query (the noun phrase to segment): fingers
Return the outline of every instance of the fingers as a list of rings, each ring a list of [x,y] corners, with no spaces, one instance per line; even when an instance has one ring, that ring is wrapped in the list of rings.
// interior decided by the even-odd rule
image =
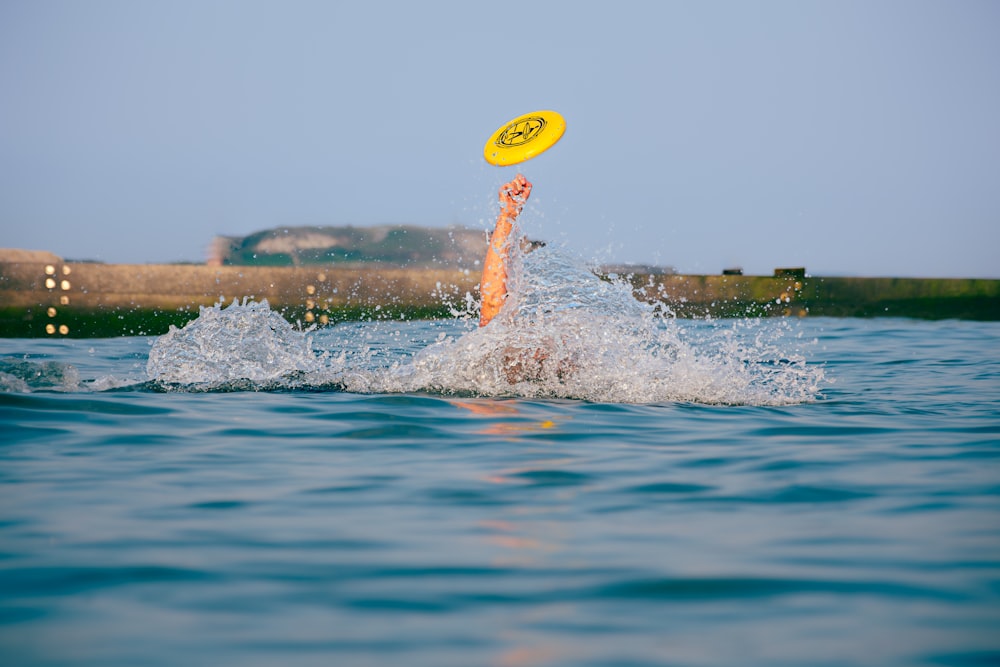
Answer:
[[[512,188],[514,196],[522,196],[526,199],[530,193],[532,185],[522,174],[517,174],[510,184],[514,188]]]
[[[521,174],[517,174],[513,182],[517,184],[517,190],[514,194],[521,197],[526,200],[530,194],[533,185]]]
[[[500,189],[499,194],[501,202],[514,203],[514,198],[521,198],[521,203],[529,197],[532,188],[532,184],[521,174],[517,174],[513,180],[505,184]]]

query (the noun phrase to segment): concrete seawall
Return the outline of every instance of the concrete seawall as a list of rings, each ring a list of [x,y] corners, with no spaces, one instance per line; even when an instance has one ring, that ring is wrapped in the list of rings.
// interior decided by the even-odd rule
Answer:
[[[267,301],[290,321],[323,325],[349,320],[451,317],[452,309],[465,310],[466,295],[477,293],[478,274],[456,269],[416,269],[369,267],[272,267],[177,265],[120,265],[33,261],[0,263],[0,337],[90,337],[163,334],[171,324],[180,326],[196,317],[200,307],[247,297]],[[637,275],[629,277],[638,299],[663,302],[680,317],[805,316],[882,316],[1000,320],[1000,280],[808,277],[801,275],[761,276],[721,275]]]

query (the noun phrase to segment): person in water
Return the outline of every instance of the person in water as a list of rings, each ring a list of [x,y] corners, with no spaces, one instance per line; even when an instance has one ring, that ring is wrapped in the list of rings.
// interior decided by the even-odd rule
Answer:
[[[486,327],[502,309],[508,296],[508,278],[512,247],[518,240],[511,238],[514,223],[531,193],[532,185],[523,175],[517,174],[513,180],[503,185],[499,190],[501,209],[489,241],[480,283],[480,293],[481,305],[479,327]],[[501,353],[502,368],[508,382],[512,384],[528,381],[541,381],[553,373],[558,380],[565,380],[577,367],[571,358],[560,359],[553,364],[554,341],[546,340],[540,347],[537,343],[532,345],[511,344],[504,347]]]

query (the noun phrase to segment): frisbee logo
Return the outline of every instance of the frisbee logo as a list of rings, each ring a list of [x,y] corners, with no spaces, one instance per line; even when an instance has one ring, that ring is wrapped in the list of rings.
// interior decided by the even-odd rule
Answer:
[[[541,117],[534,116],[521,119],[517,122],[510,125],[504,130],[496,140],[495,145],[508,148],[519,146],[528,143],[537,137],[544,128],[546,124],[546,120]]]

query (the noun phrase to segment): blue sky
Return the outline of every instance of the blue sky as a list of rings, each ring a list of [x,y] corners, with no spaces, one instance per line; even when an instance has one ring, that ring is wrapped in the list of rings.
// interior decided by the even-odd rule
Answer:
[[[495,210],[495,189],[519,169],[536,185],[523,222],[531,236],[564,244],[586,260],[661,263],[689,273],[716,273],[729,265],[768,275],[777,266],[805,266],[813,275],[1000,276],[1000,3],[990,0],[687,2],[405,2],[2,0],[0,9],[0,246],[51,250],[67,258],[123,262],[202,261],[211,238],[282,226],[401,223],[490,227]],[[493,168],[481,159],[485,139],[508,119],[538,109],[557,109],[567,120],[566,136],[551,151],[517,167]]]

